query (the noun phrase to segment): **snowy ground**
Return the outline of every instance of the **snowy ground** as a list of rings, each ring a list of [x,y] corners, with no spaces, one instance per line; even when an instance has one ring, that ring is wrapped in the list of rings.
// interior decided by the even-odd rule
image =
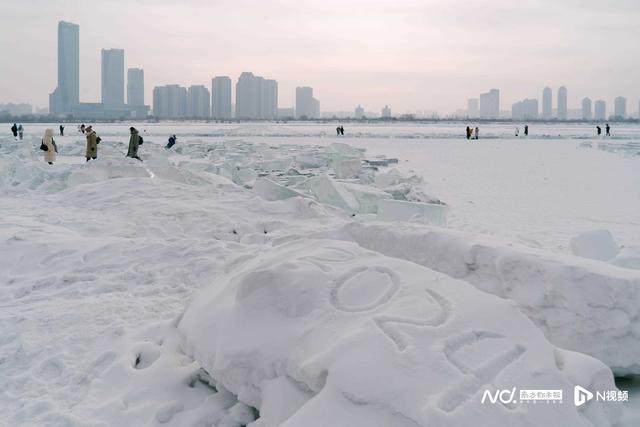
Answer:
[[[576,349],[571,327],[609,367],[634,370],[632,348],[639,345],[636,306],[640,273],[571,256],[570,238],[584,232],[606,228],[622,247],[640,246],[640,126],[613,127],[614,139],[603,141],[592,137],[592,129],[575,126],[532,126],[530,138],[512,139],[512,126],[483,126],[478,143],[457,139],[458,125],[345,125],[347,136],[338,139],[332,132],[336,125],[261,124],[139,124],[144,133],[143,164],[123,158],[128,125],[95,125],[103,139],[98,162],[84,165],[82,137],[67,126],[67,136],[56,138],[61,151],[58,164],[48,167],[36,147],[47,125],[27,125],[27,138],[21,144],[0,136],[0,391],[1,425],[245,425],[261,415],[255,426],[278,425],[301,407],[307,408],[286,425],[312,425],[308,420],[332,410],[343,423],[401,423],[390,414],[402,414],[407,425],[468,425],[469,416],[499,425],[555,425],[610,424],[617,416],[595,405],[576,416],[568,391],[561,410],[492,411],[448,388],[434,372],[456,381],[444,363],[453,363],[461,373],[492,372],[483,382],[508,387],[510,381],[528,382],[536,369],[550,388],[564,384],[606,385],[608,380],[595,360],[563,355],[562,370],[544,361],[560,358],[554,346]],[[497,269],[497,280],[477,260],[475,272],[464,275],[425,250],[421,259],[411,259],[419,245],[393,233],[394,247],[354,234],[353,223],[367,225],[373,218],[355,216],[305,197],[270,202],[206,169],[211,158],[204,148],[230,140],[241,146],[245,143],[326,147],[338,141],[368,150],[367,155],[399,158],[398,169],[408,176],[413,171],[425,180],[417,189],[444,202],[449,206],[448,229],[463,233],[461,239],[421,225],[410,236],[433,233],[452,259],[470,257],[462,243],[474,242],[474,256],[510,256],[509,270]],[[433,357],[427,341],[416,341],[417,353],[404,352],[406,335],[395,335],[387,322],[419,318],[420,307],[403,306],[401,293],[392,301],[381,270],[412,278],[420,277],[459,310],[456,323],[445,323],[440,334],[464,336],[470,323],[491,331],[490,335],[474,334],[464,345],[501,336],[497,349],[508,351],[510,341],[515,340],[514,362],[520,372],[482,370],[483,365],[432,359],[430,371],[421,360]],[[284,286],[318,276],[305,265],[320,269],[329,287],[354,268],[374,256],[377,270],[347,278],[351,287],[331,300],[337,309],[372,312],[346,328],[346,320],[328,319],[307,331],[322,351],[293,335],[276,337],[291,354],[279,355],[257,342],[283,328],[277,321],[281,302],[290,299],[284,311],[293,324],[316,325],[318,314],[306,318],[310,306],[320,314],[334,309]],[[522,291],[549,277],[562,277],[562,293],[550,279],[546,298],[571,298],[594,277],[608,286],[584,304],[557,304],[584,321],[558,322],[559,316]],[[422,403],[406,396],[402,405],[389,397],[390,387],[372,394],[366,379],[372,372],[425,394]],[[329,378],[327,389],[341,390],[346,402],[323,390],[323,370],[352,372],[361,384]],[[352,341],[378,355],[376,366],[352,367],[358,355]],[[478,289],[496,314],[496,320],[465,302]],[[637,425],[639,404],[635,396],[624,406],[623,425]],[[375,342],[386,334],[408,360],[395,359]],[[177,133],[182,153],[165,154],[161,148],[170,133]],[[614,321],[587,322],[602,304]],[[514,301],[524,315],[513,313],[489,292]],[[518,324],[523,337],[512,337],[513,328],[500,328],[504,322]],[[267,299],[260,293],[271,286],[283,299]],[[441,345],[458,349],[469,358],[464,346],[442,340]],[[433,386],[423,388],[411,382],[412,374]],[[310,237],[333,237],[326,248]],[[482,343],[472,349],[485,359],[488,353]],[[372,320],[383,324],[380,331],[363,326]],[[307,262],[293,262],[290,247]],[[241,279],[257,275],[276,281]],[[388,309],[405,311],[399,320]],[[335,359],[332,351],[354,355]],[[419,292],[415,283],[402,292]],[[371,235],[403,229],[394,226]],[[362,289],[373,282],[373,295]],[[241,312],[255,305],[250,317]],[[343,240],[355,241],[371,253]],[[620,386],[636,389],[629,380]],[[228,331],[213,331],[228,323]],[[589,336],[604,337],[590,344]],[[380,402],[372,411],[366,403]],[[440,280],[453,280],[443,289]]]

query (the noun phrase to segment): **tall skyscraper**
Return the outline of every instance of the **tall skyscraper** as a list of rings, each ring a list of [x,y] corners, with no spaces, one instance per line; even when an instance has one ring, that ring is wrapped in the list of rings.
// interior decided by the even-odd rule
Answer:
[[[558,111],[557,112],[558,120],[567,120],[567,88],[563,86],[558,89],[558,98],[557,107]]]
[[[236,117],[242,119],[271,119],[277,117],[278,93],[278,83],[274,80],[266,80],[262,77],[256,76],[249,72],[243,72],[240,76],[236,85]]]
[[[187,106],[188,104],[187,89],[178,85],[165,85],[167,86],[155,87],[153,93],[153,115],[157,118],[165,118],[174,119],[187,117]]]
[[[539,110],[539,105],[537,99],[526,99],[512,105],[512,120],[533,120],[538,118]]]
[[[480,118],[485,119],[498,119],[500,116],[500,93],[498,89],[492,89],[488,92],[480,95]]]
[[[606,120],[606,102],[603,100],[596,100],[594,104],[594,119],[597,120]]]
[[[310,87],[296,87],[296,103],[295,108],[296,118],[319,118],[320,114],[319,109],[319,101],[314,98],[313,93],[313,89]]]
[[[122,108],[124,105],[124,49],[102,49],[102,103],[105,109],[114,108]]]
[[[392,113],[391,110],[388,105],[384,105],[386,106],[382,108],[381,113],[381,117],[384,118],[390,118],[392,117]]]
[[[56,88],[49,96],[49,110],[51,114],[56,115],[67,114],[71,113],[73,107],[79,104],[79,26],[75,24],[62,21],[58,22],[58,84]]]
[[[626,107],[627,101],[625,97],[620,96],[615,98],[614,103],[614,117],[622,119],[626,119],[627,115],[627,111]]]
[[[355,108],[354,113],[354,115],[356,119],[361,119],[365,117],[365,112],[364,108],[360,105],[359,105]]]
[[[209,89],[202,85],[193,85],[189,87],[187,94],[187,110],[186,117],[193,118],[208,119],[210,116],[210,107],[211,103]]]
[[[134,107],[144,106],[144,70],[137,68],[129,68],[127,71],[127,105]]]
[[[542,112],[542,119],[548,120],[552,118],[552,91],[550,87],[546,87],[543,89]]]
[[[212,117],[215,119],[231,119],[232,115],[232,82],[230,78],[226,76],[218,76],[212,79],[212,88],[211,92],[212,100]]]
[[[479,116],[479,99],[477,98],[470,98],[472,99],[468,99],[468,103],[467,114],[469,118],[478,118]]]
[[[593,118],[592,111],[592,102],[590,98],[586,97],[582,100],[582,119],[585,120],[590,120]]]

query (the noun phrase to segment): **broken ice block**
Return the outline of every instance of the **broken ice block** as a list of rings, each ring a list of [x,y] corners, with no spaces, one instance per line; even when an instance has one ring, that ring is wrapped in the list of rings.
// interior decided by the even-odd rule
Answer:
[[[294,197],[309,197],[270,180],[262,177],[257,179],[253,188],[254,193],[265,200],[270,201],[282,200]]]
[[[617,256],[619,252],[619,247],[608,230],[596,230],[583,233],[571,239],[571,246],[573,254],[582,257],[596,260],[605,261],[611,260]]]
[[[327,176],[323,175],[309,179],[303,185],[316,197],[319,202],[340,208],[350,214],[358,213],[359,204],[356,198],[348,191],[344,187]]]
[[[345,188],[355,197],[359,205],[358,212],[362,214],[375,214],[378,210],[378,201],[380,200],[393,198],[389,193],[367,186],[351,183],[339,183]]]
[[[340,179],[357,178],[361,172],[362,168],[360,159],[341,158],[334,160],[332,165],[335,173],[336,178]]]
[[[403,201],[397,200],[378,200],[378,219],[385,221],[403,221],[418,220],[435,225],[445,225],[446,219],[447,207],[443,205]]]

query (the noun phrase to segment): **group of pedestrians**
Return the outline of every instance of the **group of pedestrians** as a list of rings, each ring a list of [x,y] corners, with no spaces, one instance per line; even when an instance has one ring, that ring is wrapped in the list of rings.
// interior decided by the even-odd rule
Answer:
[[[344,136],[344,128],[341,124],[340,126],[336,127],[336,131],[338,136]]]
[[[477,127],[473,128],[468,126],[466,128],[466,136],[467,140],[469,140],[473,139],[478,140],[479,138],[479,128]]]
[[[525,125],[524,128],[524,135],[525,137],[528,136],[529,132],[529,128],[528,125]],[[516,127],[515,130],[515,136],[518,137],[520,132],[520,131],[519,127]]]
[[[15,138],[19,138],[19,140],[23,140],[24,128],[22,124],[16,125],[18,124],[14,123],[11,128],[12,133],[14,137]]]
[[[609,124],[607,123],[605,126],[606,135],[607,137],[611,136],[610,132],[611,128]],[[601,136],[602,132],[602,128],[598,125],[596,127],[597,135],[600,136]]]

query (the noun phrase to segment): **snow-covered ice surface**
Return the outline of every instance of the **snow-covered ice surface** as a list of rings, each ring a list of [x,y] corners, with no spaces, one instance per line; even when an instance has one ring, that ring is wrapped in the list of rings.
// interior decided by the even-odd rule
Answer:
[[[639,373],[640,187],[640,126],[614,126],[611,140],[596,139],[588,126],[535,125],[529,138],[513,139],[511,125],[482,125],[479,143],[459,139],[460,125],[345,125],[346,137],[334,136],[335,124],[139,124],[146,141],[141,150],[144,163],[125,158],[128,124],[95,124],[102,141],[98,160],[85,165],[83,137],[67,128],[68,136],[55,138],[61,151],[56,166],[47,166],[37,148],[45,128],[58,125],[26,124],[26,141],[0,137],[0,425],[107,426],[173,425],[177,426],[370,425],[613,425],[623,408],[621,425],[638,425],[640,402],[634,393],[628,405],[593,402],[576,409],[572,402],[572,384],[594,389],[613,389],[611,371],[595,359],[563,348],[594,355],[619,373]],[[447,205],[446,229],[423,225],[420,217],[405,225],[375,222],[378,201],[390,198]],[[481,405],[482,389],[525,388],[565,388],[563,405]],[[598,230],[611,232],[606,254],[620,253],[607,262],[572,255],[571,240]],[[170,133],[178,133],[178,143],[170,153],[161,148]],[[579,253],[593,254],[593,239],[580,240]],[[371,167],[379,156],[400,160],[378,169]],[[368,159],[359,171],[352,157]],[[638,381],[619,383],[634,390]]]

